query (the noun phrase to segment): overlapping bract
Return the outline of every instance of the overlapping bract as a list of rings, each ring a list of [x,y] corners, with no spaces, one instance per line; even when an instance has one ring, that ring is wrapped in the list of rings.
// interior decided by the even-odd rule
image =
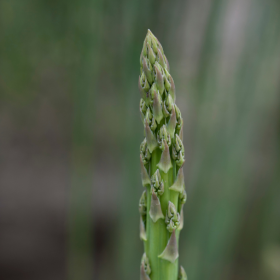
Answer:
[[[165,217],[166,227],[165,229],[168,233],[169,239],[164,250],[158,257],[172,263],[179,257],[175,232],[182,229],[183,225],[183,205],[186,201],[186,196],[183,171],[182,167],[185,161],[184,155],[183,136],[183,122],[180,110],[175,103],[176,97],[174,80],[170,74],[169,64],[160,43],[149,29],[143,45],[143,47],[140,58],[140,73],[138,84],[141,97],[139,106],[141,119],[144,126],[145,138],[141,144],[140,149],[140,158],[142,181],[143,186],[148,189],[143,193],[139,203],[140,219],[140,237],[144,242],[148,241],[149,237],[146,233],[146,225],[147,219],[151,219],[152,223],[157,223],[159,219],[164,219],[161,202],[164,191],[177,193],[177,197],[174,203],[170,201],[165,205],[166,213]],[[148,262],[148,255],[144,253],[141,264],[141,279],[145,280],[149,280],[152,268]],[[162,156],[156,158],[156,171],[154,163],[152,170],[150,163],[153,158],[154,152]],[[172,176],[170,181],[166,180],[166,176]],[[168,181],[167,188],[163,183]],[[149,196],[149,202],[147,205],[147,196]],[[165,176],[165,181],[161,178]],[[169,170],[173,170],[170,174]]]

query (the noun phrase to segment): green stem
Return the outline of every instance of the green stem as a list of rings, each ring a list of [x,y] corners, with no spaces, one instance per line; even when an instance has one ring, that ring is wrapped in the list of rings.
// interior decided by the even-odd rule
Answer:
[[[145,249],[146,253],[149,259],[152,270],[152,272],[150,276],[151,280],[173,280],[177,279],[178,275],[178,261],[175,261],[174,263],[158,258],[165,248],[167,244],[171,234],[166,230],[166,224],[164,219],[159,219],[155,224],[152,220],[147,213],[147,238]],[[171,200],[177,208],[178,202],[178,193],[168,189],[174,183],[174,178],[173,169],[171,169],[166,173],[160,171],[160,175],[164,182],[164,192],[160,199],[162,210],[165,216],[167,209],[169,200]],[[152,153],[150,169],[150,177],[154,174],[158,168],[157,165],[160,159],[162,151],[158,148]],[[147,191],[148,195],[147,200],[147,212],[148,214],[150,210],[151,198],[151,191],[150,187],[147,187]]]
[[[146,229],[146,235],[147,239],[144,245],[145,253],[142,260],[141,267],[141,279],[162,280],[178,280],[178,247],[177,245],[179,237],[179,211],[185,198],[185,193],[182,193],[183,189],[183,176],[182,169],[179,169],[184,162],[184,149],[181,137],[183,122],[179,108],[174,104],[175,100],[175,87],[173,79],[169,73],[169,66],[161,45],[149,29],[144,43],[140,59],[140,73],[138,84],[141,96],[140,107],[140,111],[145,129],[145,138],[140,147],[140,153],[142,181],[143,186],[147,186]],[[149,170],[143,169],[143,161],[149,162]],[[183,269],[181,275],[186,274]],[[183,195],[179,199],[179,193]]]
[[[157,256],[161,253],[160,251],[163,247],[163,241],[164,237],[162,233],[166,231],[165,228],[165,223],[163,219],[159,219],[156,223],[153,222],[149,214],[151,202],[151,192],[149,187],[149,193],[148,191],[147,211],[147,249],[146,253],[149,259],[152,268],[151,279],[156,280],[162,280],[162,272],[160,268],[160,260]],[[150,169],[150,176],[154,174],[158,168],[157,169],[157,165],[160,159],[161,155],[161,150],[157,147],[152,154]]]
[[[161,202],[162,210],[165,217],[166,213],[168,207],[168,203],[170,199],[170,192],[169,188],[172,184],[173,172],[171,168],[167,174],[161,171],[160,173],[164,182],[164,192],[160,200]],[[160,262],[160,271],[161,269],[163,276],[162,274],[161,280],[176,279],[172,277],[172,265],[170,262],[161,259]],[[167,231],[166,227],[166,223],[164,222],[162,233],[164,233],[164,239],[158,255],[162,253],[165,248],[167,244],[171,234]]]
[[[168,177],[165,184],[165,192],[168,192],[169,196],[169,201],[171,201],[175,206],[177,210],[178,207],[178,199],[179,193],[175,191],[169,190],[169,187],[173,184],[177,174],[176,169],[176,165],[175,161],[171,161],[173,162],[173,168],[168,171],[167,175]],[[166,276],[166,277],[162,279],[167,280],[172,279],[177,280],[178,278],[178,259],[173,263],[171,263],[163,260],[163,265],[165,266]],[[176,237],[178,243],[178,230],[176,230]],[[168,201],[163,205],[167,208],[164,209],[167,209]],[[172,233],[168,233],[168,239],[170,238],[171,234]],[[165,210],[164,214],[167,211]]]

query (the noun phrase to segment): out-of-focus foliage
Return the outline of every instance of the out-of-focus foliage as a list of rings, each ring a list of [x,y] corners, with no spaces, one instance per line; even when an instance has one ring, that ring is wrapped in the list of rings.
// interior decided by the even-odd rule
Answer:
[[[276,0],[252,0],[124,1],[93,0],[61,1],[1,0],[0,5],[0,200],[0,269],[5,279],[66,279],[124,279],[138,279],[142,245],[139,239],[138,199],[141,193],[141,183],[139,169],[139,147],[143,134],[139,111],[139,95],[137,86],[140,52],[148,27],[160,39],[167,55],[177,90],[177,100],[184,118],[185,174],[188,202],[185,208],[185,225],[180,237],[180,260],[191,280],[257,279],[280,280],[280,172],[280,82],[280,3]]]

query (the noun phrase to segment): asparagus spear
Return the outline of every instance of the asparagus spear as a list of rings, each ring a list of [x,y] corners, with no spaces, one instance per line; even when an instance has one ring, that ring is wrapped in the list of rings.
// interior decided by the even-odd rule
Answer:
[[[139,207],[140,217],[140,237],[144,244],[145,253],[142,258],[140,270],[140,280],[168,280],[187,279],[183,268],[178,269],[178,245],[179,233],[183,226],[183,205],[186,201],[183,167],[184,162],[183,129],[183,122],[179,108],[175,104],[176,97],[174,81],[169,72],[169,65],[161,45],[157,38],[148,30],[140,57],[140,74],[138,84],[141,96],[140,105],[140,114],[144,127],[145,137],[140,146],[140,157],[142,184],[145,189],[140,199]]]

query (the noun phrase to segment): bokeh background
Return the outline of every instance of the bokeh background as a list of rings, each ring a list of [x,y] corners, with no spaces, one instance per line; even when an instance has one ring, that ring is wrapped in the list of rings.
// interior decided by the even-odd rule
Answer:
[[[139,239],[139,225],[138,203],[142,189],[140,178],[139,146],[143,138],[143,130],[139,115],[139,95],[137,86],[140,53],[148,27],[154,33],[163,45],[176,86],[177,102],[184,119],[184,142],[186,154],[185,176],[188,199],[185,209],[185,225],[180,237],[180,262],[185,268],[190,280],[244,280],[280,280],[280,16],[280,2],[276,0],[162,0],[123,0],[119,1],[99,0],[0,0],[0,276],[4,280],[70,280],[107,279],[124,280],[139,279],[139,267],[143,246]]]

